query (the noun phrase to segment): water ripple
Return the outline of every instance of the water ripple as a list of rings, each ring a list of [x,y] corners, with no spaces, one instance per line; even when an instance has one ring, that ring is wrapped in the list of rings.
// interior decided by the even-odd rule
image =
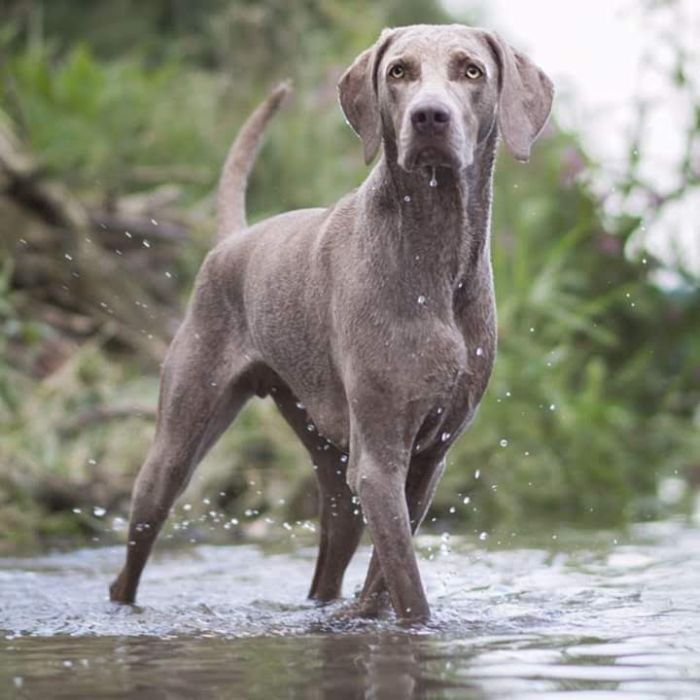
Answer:
[[[432,536],[420,537],[421,565],[435,617],[430,625],[408,632],[391,621],[332,622],[334,606],[318,607],[305,600],[316,551],[311,546],[273,553],[256,545],[206,546],[160,551],[145,572],[138,607],[117,606],[107,601],[106,586],[121,562],[122,548],[86,549],[37,557],[0,560],[1,697],[90,697],[100,693],[111,696],[168,697],[468,698],[672,698],[700,698],[700,531],[675,523],[638,527],[624,543],[574,535],[518,548],[486,548],[477,538],[450,537],[449,549]],[[370,552],[363,549],[349,570],[345,589],[359,587]]]

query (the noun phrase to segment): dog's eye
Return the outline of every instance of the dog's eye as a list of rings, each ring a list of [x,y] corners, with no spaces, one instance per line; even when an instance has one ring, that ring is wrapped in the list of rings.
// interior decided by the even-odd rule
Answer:
[[[402,79],[405,75],[405,71],[404,67],[400,64],[395,64],[397,65],[392,66],[389,72],[389,76],[394,79]]]
[[[465,72],[465,76],[471,80],[477,80],[483,76],[483,72],[480,68],[473,64],[467,66]]]

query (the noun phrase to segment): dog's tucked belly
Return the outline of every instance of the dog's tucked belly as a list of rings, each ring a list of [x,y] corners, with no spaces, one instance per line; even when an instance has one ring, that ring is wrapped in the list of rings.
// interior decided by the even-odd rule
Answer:
[[[296,392],[289,386],[297,401],[296,408],[304,413],[307,433],[307,439],[317,443],[316,448],[321,450],[330,443],[342,451],[347,451],[349,443],[349,423],[347,406],[342,388],[333,392],[332,385],[310,395],[300,392]]]

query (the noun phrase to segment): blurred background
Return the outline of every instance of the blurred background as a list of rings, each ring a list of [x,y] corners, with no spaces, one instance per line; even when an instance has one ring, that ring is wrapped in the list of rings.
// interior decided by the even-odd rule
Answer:
[[[559,90],[555,113],[526,166],[500,154],[496,177],[493,252],[498,298],[500,347],[494,376],[474,426],[453,449],[427,527],[478,532],[562,524],[605,528],[690,510],[700,475],[700,93],[698,6],[691,1],[489,2],[421,0],[199,0],[0,0],[0,552],[93,541],[107,543],[122,537],[131,486],[153,432],[160,362],[178,324],[196,272],[214,235],[214,190],[222,161],[241,121],[277,80],[293,77],[295,99],[273,124],[248,193],[252,220],[291,208],[329,204],[365,179],[360,146],[341,116],[334,88],[341,71],[389,25],[459,21],[494,28],[551,74]],[[268,401],[251,404],[198,470],[167,536],[191,541],[287,535],[292,527],[314,527],[316,488],[306,454]]]

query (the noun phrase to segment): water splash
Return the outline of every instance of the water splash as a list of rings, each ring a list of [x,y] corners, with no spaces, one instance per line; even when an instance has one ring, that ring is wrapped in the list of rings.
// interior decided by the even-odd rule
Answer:
[[[432,174],[431,179],[429,182],[429,186],[432,188],[436,188],[438,184],[437,180],[436,179],[436,169],[437,168],[433,167],[431,168]]]
[[[423,678],[450,678],[445,694],[439,685],[433,697],[559,697],[575,688],[581,697],[700,697],[698,591],[700,587],[700,529],[669,521],[636,526],[620,541],[609,532],[529,534],[478,530],[470,537],[447,534],[418,535],[417,546],[433,612],[431,624],[411,631],[398,628],[390,617],[377,620],[333,620],[331,613],[348,601],[321,608],[305,600],[315,556],[312,535],[288,552],[249,545],[160,550],[145,572],[139,606],[116,606],[106,601],[106,585],[122,562],[122,548],[101,548],[30,558],[0,559],[0,655],[0,695],[14,697],[19,686],[27,697],[51,697],[59,680],[66,697],[94,697],[95,675],[84,669],[99,669],[100,690],[109,696],[164,686],[177,697],[210,696],[224,686],[231,697],[248,697],[252,681],[260,690],[259,697],[306,696],[310,687],[329,688],[342,695],[350,687],[354,697],[383,697],[384,689],[401,687],[396,697],[416,698]],[[346,596],[362,584],[371,552],[364,546],[348,570]]]

